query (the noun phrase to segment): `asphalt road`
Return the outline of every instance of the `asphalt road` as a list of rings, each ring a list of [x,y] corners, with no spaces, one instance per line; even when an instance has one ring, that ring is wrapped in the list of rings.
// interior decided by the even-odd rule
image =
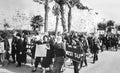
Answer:
[[[91,64],[92,58],[88,58],[88,66],[87,67],[83,67],[80,71],[79,73],[120,73],[120,51],[117,52],[113,51],[105,51],[99,54],[99,59],[96,63],[92,64],[92,62]],[[17,68],[15,64],[12,64],[8,65],[3,66],[5,67],[0,67],[0,73],[31,73],[32,68],[31,68],[30,64],[25,65],[21,66],[23,67]],[[62,73],[74,73],[73,68],[74,67],[66,67],[64,72]],[[39,68],[37,72],[34,73],[42,73],[40,69]]]

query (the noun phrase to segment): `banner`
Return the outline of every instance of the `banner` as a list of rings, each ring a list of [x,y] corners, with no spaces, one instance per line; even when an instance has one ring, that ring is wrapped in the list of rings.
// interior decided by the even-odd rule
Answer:
[[[81,60],[81,56],[83,56],[81,48],[75,47],[77,46],[72,46],[68,45],[66,49],[66,56],[71,59],[77,62],[80,62]]]
[[[4,47],[4,42],[0,42],[0,53],[4,53],[5,52]]]
[[[41,45],[36,45],[35,57],[46,57],[47,51],[48,48],[46,44],[39,44]]]

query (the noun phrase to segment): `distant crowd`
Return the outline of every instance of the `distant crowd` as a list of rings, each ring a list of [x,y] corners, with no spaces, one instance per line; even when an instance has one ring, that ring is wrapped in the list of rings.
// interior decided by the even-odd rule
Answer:
[[[1,49],[1,47],[0,48],[0,62],[3,67],[4,67],[5,63],[6,60],[8,65],[11,63],[16,64],[16,67],[21,67],[22,64],[26,64],[27,62],[27,55],[31,57],[31,64],[33,65],[32,72],[36,72],[39,64],[43,70],[43,73],[47,72],[45,71],[50,71],[53,73],[59,73],[64,72],[63,69],[65,65],[65,63],[68,58],[66,55],[66,49],[68,45],[79,47],[77,48],[82,51],[81,55],[82,54],[80,58],[81,61],[79,62],[76,61],[71,59],[72,62],[71,63],[74,67],[74,73],[79,73],[79,71],[83,66],[83,64],[84,62],[86,67],[87,65],[87,55],[90,54],[93,56],[93,62],[91,63],[95,63],[98,59],[98,55],[99,51],[103,52],[104,50],[108,50],[112,48],[112,49],[116,51],[118,50],[119,42],[118,36],[113,34],[114,35],[101,35],[98,37],[93,34],[90,34],[89,36],[85,34],[81,34],[77,32],[66,33],[62,33],[58,32],[57,34],[49,34],[51,33],[43,34],[39,33],[41,32],[36,32],[36,34],[32,35],[32,36],[29,42],[29,40],[27,34],[23,32],[21,33],[16,32],[18,33],[14,34],[13,35],[12,40],[11,44],[10,43],[9,45],[8,39],[5,34],[1,34],[0,39],[0,43],[5,43],[4,44],[4,49]],[[36,49],[36,45],[43,45],[41,44],[46,44],[47,46],[47,52],[46,57],[36,57],[35,54]],[[10,50],[10,45],[11,45],[11,52],[9,52]],[[2,44],[0,45],[1,46],[3,45]],[[10,59],[11,58],[13,59]]]

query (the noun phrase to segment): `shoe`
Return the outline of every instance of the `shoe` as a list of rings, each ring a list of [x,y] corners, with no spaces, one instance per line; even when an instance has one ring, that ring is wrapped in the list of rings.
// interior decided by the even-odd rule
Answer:
[[[35,69],[30,72],[36,72],[38,70]]]
[[[17,65],[16,67],[21,67],[21,65]]]
[[[15,63],[15,61],[11,62],[14,63]]]
[[[91,62],[94,64],[95,62],[96,61]]]
[[[83,66],[85,67],[89,66],[87,65],[87,64]]]

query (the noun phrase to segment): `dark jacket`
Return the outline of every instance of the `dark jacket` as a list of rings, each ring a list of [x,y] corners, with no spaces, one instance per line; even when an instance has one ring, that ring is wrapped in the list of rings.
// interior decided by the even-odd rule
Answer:
[[[9,51],[10,46],[7,38],[4,38],[4,50]]]
[[[56,42],[54,51],[55,57],[60,57],[64,56],[65,58],[65,51],[63,47],[63,43],[57,44]]]
[[[22,40],[20,39],[18,39],[16,43],[16,51],[19,55],[20,52],[23,52]]]

